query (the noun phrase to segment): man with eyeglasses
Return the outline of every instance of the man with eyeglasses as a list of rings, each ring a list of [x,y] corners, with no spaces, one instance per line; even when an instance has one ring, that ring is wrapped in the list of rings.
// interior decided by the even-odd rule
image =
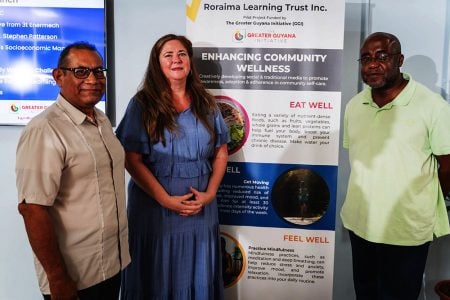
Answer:
[[[59,300],[86,299],[118,299],[121,271],[130,261],[128,249],[128,232],[125,203],[124,180],[124,150],[114,134],[107,116],[95,107],[105,93],[106,80],[102,57],[94,46],[82,41],[68,46],[61,52],[57,67],[53,71],[53,77],[60,90],[56,102],[39,115],[32,119],[22,132],[17,148],[16,165],[16,177],[19,200],[19,211],[23,217],[30,244],[35,256],[35,263],[40,289],[45,299]]]
[[[400,71],[404,58],[398,38],[389,33],[377,32],[368,36],[360,50],[360,70],[363,81],[368,87],[351,99],[345,109],[343,146],[348,149],[351,170],[346,198],[341,211],[342,224],[349,230],[352,252],[354,285],[357,299],[418,299],[430,242],[434,238],[450,233],[449,223],[443,195],[450,191],[450,106],[442,98]]]

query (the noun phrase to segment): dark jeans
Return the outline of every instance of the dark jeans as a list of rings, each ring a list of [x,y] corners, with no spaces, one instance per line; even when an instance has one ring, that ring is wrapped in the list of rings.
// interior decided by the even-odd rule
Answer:
[[[80,300],[117,300],[119,297],[120,283],[121,277],[120,272],[111,278],[110,278],[91,287],[84,289],[78,291],[78,296]],[[51,295],[43,295],[45,300],[51,300]]]
[[[430,242],[417,246],[401,246],[373,243],[365,240],[349,231],[352,249],[353,269],[353,279],[357,300],[416,300],[420,294],[422,280]]]

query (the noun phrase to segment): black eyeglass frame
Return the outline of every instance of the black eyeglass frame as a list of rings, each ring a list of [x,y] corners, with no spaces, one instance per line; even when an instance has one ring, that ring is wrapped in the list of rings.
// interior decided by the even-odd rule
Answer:
[[[106,79],[106,73],[107,69],[102,67],[93,68],[81,67],[75,67],[71,68],[65,67],[59,67],[59,69],[64,70],[71,71],[76,78],[80,79],[84,79],[88,78],[91,73],[92,72],[95,78],[98,79]],[[87,73],[86,74],[81,76],[78,74],[77,76],[77,71],[81,71],[82,70]]]
[[[403,53],[392,53],[392,54],[384,52],[378,52],[380,53],[376,53],[375,56],[369,56],[369,55],[361,57],[358,59],[356,60],[362,65],[366,65],[374,61],[378,63],[383,63],[387,61],[391,58],[397,55],[401,55]]]

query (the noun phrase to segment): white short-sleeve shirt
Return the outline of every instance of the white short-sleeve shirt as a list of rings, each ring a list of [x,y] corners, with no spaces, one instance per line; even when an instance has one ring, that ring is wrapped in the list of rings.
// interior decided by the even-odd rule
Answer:
[[[48,206],[58,240],[58,244],[70,276],[77,284],[79,289],[90,287],[115,275],[130,262],[128,247],[128,233],[125,203],[124,151],[114,134],[109,121],[102,111],[96,110],[96,123],[90,122],[85,114],[74,107],[60,95],[55,103],[31,121],[23,130],[17,148],[16,165],[17,185],[19,202],[31,203]],[[47,277],[39,261],[35,259],[41,293],[50,294]]]

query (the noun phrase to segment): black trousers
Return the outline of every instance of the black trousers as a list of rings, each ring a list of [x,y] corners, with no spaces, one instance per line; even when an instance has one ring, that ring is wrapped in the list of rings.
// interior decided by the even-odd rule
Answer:
[[[353,270],[353,279],[356,296],[358,300],[416,300],[420,292],[430,242],[417,246],[401,246],[373,243],[363,239],[350,231],[350,237],[352,250]]]
[[[118,274],[110,278],[91,287],[84,289],[78,291],[79,300],[116,300],[119,298],[119,294],[121,278],[120,271]],[[51,295],[43,295],[45,300],[51,300]]]

